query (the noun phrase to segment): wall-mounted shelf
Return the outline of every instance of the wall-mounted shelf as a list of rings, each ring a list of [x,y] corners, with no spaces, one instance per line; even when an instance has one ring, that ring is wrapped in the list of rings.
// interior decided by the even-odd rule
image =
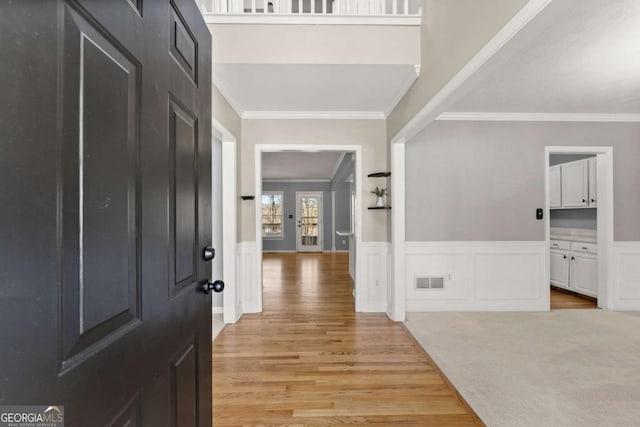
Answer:
[[[372,173],[367,176],[371,178],[376,177],[389,177],[391,174],[391,172],[375,172],[377,173]]]
[[[391,208],[390,206],[380,207],[374,206],[372,207],[368,207],[369,210],[390,210]]]

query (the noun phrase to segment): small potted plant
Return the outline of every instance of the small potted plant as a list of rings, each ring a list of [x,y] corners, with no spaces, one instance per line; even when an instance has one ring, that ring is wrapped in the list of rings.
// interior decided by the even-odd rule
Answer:
[[[376,195],[377,197],[376,207],[384,207],[384,201],[383,197],[387,195],[388,194],[386,189],[377,187],[375,189],[371,191],[371,193]]]

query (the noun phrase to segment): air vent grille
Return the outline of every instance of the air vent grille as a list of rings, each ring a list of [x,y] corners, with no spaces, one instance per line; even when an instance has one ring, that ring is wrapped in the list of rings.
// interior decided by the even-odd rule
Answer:
[[[416,289],[444,289],[444,277],[440,276],[435,277],[420,277],[416,278]]]

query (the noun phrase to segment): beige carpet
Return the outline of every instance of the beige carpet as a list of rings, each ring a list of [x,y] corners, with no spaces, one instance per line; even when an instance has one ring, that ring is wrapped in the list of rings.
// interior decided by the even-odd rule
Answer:
[[[517,427],[522,426],[640,426],[640,313],[615,313],[598,310],[559,310],[545,313],[410,313],[406,325],[483,421],[489,426]]]

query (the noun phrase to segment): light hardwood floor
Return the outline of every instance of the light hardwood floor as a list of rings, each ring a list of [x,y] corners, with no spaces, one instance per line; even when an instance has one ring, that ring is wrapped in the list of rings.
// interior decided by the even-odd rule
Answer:
[[[264,254],[264,287],[263,314],[244,315],[238,324],[227,326],[214,342],[213,358],[214,426],[330,426],[339,424],[389,426],[469,426],[482,424],[465,404],[402,324],[392,322],[383,314],[355,314],[352,293],[352,282],[348,274],[348,258],[346,254]]]
[[[562,291],[552,287],[550,292],[551,302],[550,309],[597,309],[597,300]]]

